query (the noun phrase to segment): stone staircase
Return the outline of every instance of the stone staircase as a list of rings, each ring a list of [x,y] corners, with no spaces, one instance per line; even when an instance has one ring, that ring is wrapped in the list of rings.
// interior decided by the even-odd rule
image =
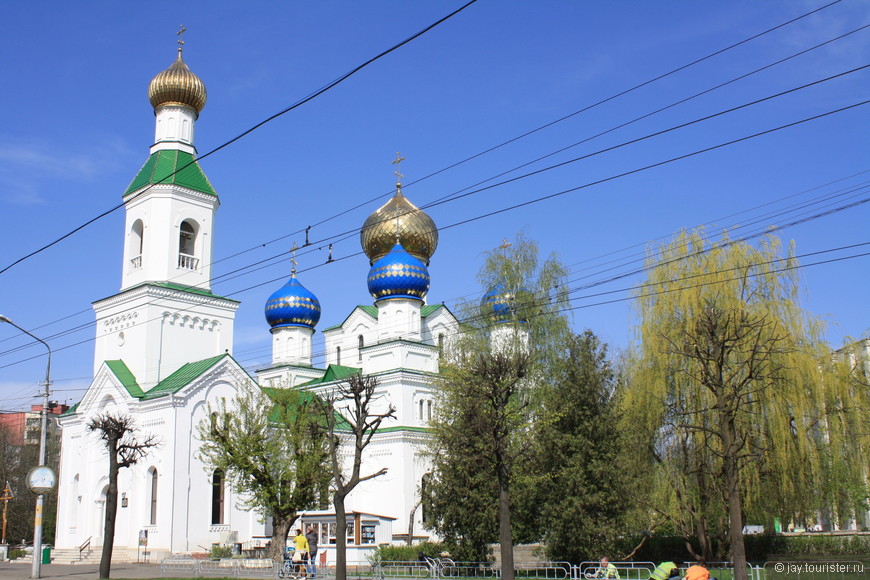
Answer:
[[[51,563],[56,564],[98,564],[101,556],[101,546],[87,548],[80,553],[78,548],[58,549],[52,548],[51,557]],[[135,556],[131,557],[126,549],[113,550],[112,564],[125,564],[135,562]],[[32,559],[31,555],[25,555],[15,560],[16,563],[27,564],[32,564]]]

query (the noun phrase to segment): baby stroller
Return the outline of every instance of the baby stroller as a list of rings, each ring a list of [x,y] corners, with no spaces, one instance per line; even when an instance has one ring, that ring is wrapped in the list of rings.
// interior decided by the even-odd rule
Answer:
[[[297,552],[287,548],[284,554],[283,566],[278,571],[278,578],[302,579],[307,577],[307,573],[305,563],[304,553]]]

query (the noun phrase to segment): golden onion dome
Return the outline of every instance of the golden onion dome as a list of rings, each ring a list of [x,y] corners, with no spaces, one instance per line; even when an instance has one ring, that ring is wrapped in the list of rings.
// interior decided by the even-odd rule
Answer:
[[[169,68],[157,74],[150,83],[148,94],[150,102],[155,109],[162,105],[173,104],[187,105],[195,109],[199,113],[205,106],[207,95],[205,86],[199,77],[192,73],[182,58],[182,51],[179,47],[177,59]]]
[[[361,229],[360,238],[362,247],[372,264],[385,255],[396,245],[398,228],[398,241],[406,251],[427,265],[437,246],[438,240],[438,232],[434,222],[429,216],[405,198],[401,191],[401,187],[397,183],[397,190],[394,196],[384,205],[371,214],[366,220]]]

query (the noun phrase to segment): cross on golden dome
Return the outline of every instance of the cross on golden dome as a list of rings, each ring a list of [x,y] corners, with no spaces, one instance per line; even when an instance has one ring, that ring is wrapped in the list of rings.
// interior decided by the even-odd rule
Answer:
[[[397,152],[396,159],[391,162],[392,164],[396,165],[396,171],[394,171],[394,175],[396,175],[397,179],[397,187],[401,187],[401,180],[404,176],[400,172],[400,166],[401,162],[405,160],[406,158],[402,156],[400,152]]]
[[[183,48],[184,43],[183,38],[183,33],[187,30],[185,26],[181,25],[179,30],[177,34],[179,38],[177,42],[179,46],[178,50],[180,54],[181,53]]]

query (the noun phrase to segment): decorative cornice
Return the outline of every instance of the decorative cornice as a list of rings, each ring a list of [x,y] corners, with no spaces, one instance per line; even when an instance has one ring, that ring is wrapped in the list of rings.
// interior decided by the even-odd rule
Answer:
[[[236,311],[241,302],[212,294],[203,294],[204,290],[192,286],[189,291],[164,287],[152,282],[145,282],[114,295],[92,302],[93,309],[100,309],[123,303],[138,298],[145,297],[149,299],[164,299],[177,300],[182,299],[187,303],[193,302],[199,304],[220,307],[230,311]]]

